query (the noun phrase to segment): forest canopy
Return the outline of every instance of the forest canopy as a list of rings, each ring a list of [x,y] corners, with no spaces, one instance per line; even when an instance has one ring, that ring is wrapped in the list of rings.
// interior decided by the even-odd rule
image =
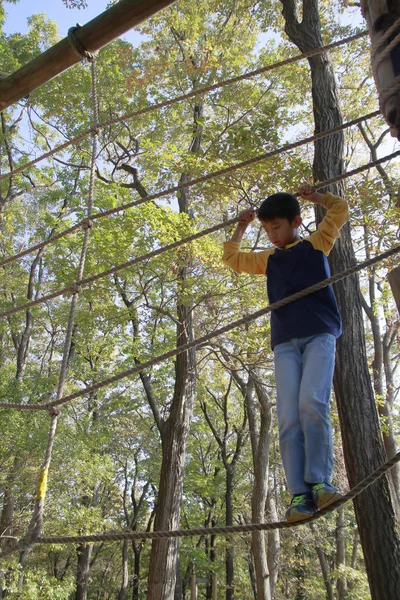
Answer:
[[[92,166],[93,133],[32,166],[0,181],[0,263],[46,239],[52,242],[0,267],[0,313],[27,303],[26,309],[0,319],[0,402],[20,404],[45,403],[82,390],[82,396],[63,405],[57,422],[45,500],[35,498],[36,483],[44,465],[52,416],[45,411],[0,410],[0,545],[5,553],[30,530],[37,505],[44,502],[42,536],[220,526],[281,519],[290,500],[279,453],[274,372],[267,315],[129,377],[94,390],[94,385],[266,306],[265,278],[236,274],[222,265],[222,244],[232,235],[233,225],[94,281],[80,288],[30,307],[36,301],[65,287],[231,219],[278,190],[295,193],[301,183],[327,179],[340,167],[342,174],[400,149],[380,114],[344,131],[342,156],[324,155],[325,145],[306,144],[194,186],[195,179],[313,135],[318,117],[315,96],[323,93],[307,59],[96,130],[97,146]],[[0,574],[0,598],[49,599],[187,599],[196,576],[199,599],[370,599],[371,572],[361,547],[359,513],[349,504],[313,525],[256,535],[204,536],[169,541],[32,545],[22,561],[17,551],[3,558]],[[95,56],[99,123],[283,60],[301,52],[287,34],[289,18],[281,10],[297,4],[304,24],[308,19],[303,4],[318,17],[318,32],[323,46],[366,29],[359,7],[345,1],[299,3],[261,0],[185,0],[165,9],[141,25],[142,40],[136,45],[118,38]],[[356,373],[363,360],[379,431],[352,459],[341,399],[331,401],[335,449],[335,484],[346,492],[359,469],[368,471],[375,460],[371,446],[382,444],[382,456],[395,453],[399,436],[399,316],[386,278],[397,262],[394,257],[359,274],[360,295],[347,302],[360,307],[360,322],[344,317],[348,333],[340,358]],[[6,174],[88,130],[93,126],[92,65],[84,60],[1,113],[0,174]],[[331,264],[334,273],[347,265],[340,252],[352,251],[357,262],[397,245],[399,162],[392,160],[345,179],[334,191],[345,196],[349,204],[351,226]],[[343,123],[379,109],[371,69],[369,36],[364,36],[328,53]],[[59,41],[57,24],[32,9],[27,32],[5,33],[8,1],[0,6],[2,71],[9,75]],[[243,249],[258,251],[270,243],[257,222],[247,231]],[[52,240],[87,217],[89,197],[93,215],[143,201]],[[320,218],[309,203],[302,203],[304,237],[316,228]],[[393,511],[397,514],[400,498],[399,475],[395,467],[389,481]],[[334,386],[337,397],[345,388],[350,404],[354,389],[347,375]],[[54,0],[72,8],[85,8],[91,0]],[[146,197],[186,184],[183,188],[150,202]],[[364,424],[355,413],[352,426],[363,432]],[[326,177],[319,177],[317,158],[324,162]],[[89,245],[82,264],[83,238]],[[362,418],[373,422],[370,411]]]

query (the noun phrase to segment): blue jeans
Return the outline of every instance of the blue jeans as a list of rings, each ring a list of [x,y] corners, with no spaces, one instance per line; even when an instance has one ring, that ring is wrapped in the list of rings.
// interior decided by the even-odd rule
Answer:
[[[311,491],[310,483],[331,482],[333,462],[332,430],[330,420],[330,397],[335,359],[336,338],[330,333],[303,338],[296,338],[278,345],[274,348],[277,395],[277,409],[281,455],[289,490],[292,495]]]

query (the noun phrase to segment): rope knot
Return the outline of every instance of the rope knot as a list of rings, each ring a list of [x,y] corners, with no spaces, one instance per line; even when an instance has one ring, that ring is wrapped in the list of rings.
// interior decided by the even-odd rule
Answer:
[[[66,291],[71,293],[72,294],[78,294],[80,293],[82,289],[80,285],[76,283],[70,283],[66,289]]]
[[[50,417],[53,417],[58,416],[61,414],[61,410],[59,407],[55,406],[49,406],[47,409]]]
[[[68,40],[71,46],[75,52],[81,59],[84,58],[91,62],[94,60],[95,54],[88,51],[83,45],[76,35],[76,32],[83,26],[77,22],[77,25],[72,27],[68,30]]]
[[[81,222],[81,226],[83,230],[86,230],[92,228],[93,224],[93,220],[89,218],[84,218]]]

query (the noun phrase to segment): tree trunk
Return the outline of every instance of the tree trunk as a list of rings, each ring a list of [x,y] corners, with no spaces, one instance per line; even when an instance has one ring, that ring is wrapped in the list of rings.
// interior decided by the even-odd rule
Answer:
[[[341,507],[337,512],[336,519],[336,568],[339,572],[336,583],[337,593],[338,600],[345,600],[347,593],[347,583],[345,575],[340,573],[340,568],[346,566],[346,551],[345,528],[345,515],[344,517],[345,508]]]
[[[196,383],[196,357],[195,348],[177,355],[175,366],[175,387],[168,418],[161,427],[162,453],[162,462],[156,514],[154,526],[155,530],[175,529],[179,527],[180,510],[186,454],[186,446],[194,400]],[[175,538],[153,540],[150,561],[148,584],[148,600],[174,600],[176,581],[176,563],[178,556],[179,540]],[[177,332],[177,346],[183,345],[194,339],[192,306],[188,303],[181,303],[178,299],[177,314],[178,319]],[[194,112],[195,129],[190,151],[197,151],[201,139],[201,131],[197,125],[198,107],[195,105]],[[180,268],[178,277],[180,290],[184,291],[187,278],[191,270],[191,261],[186,259],[187,266]],[[180,213],[188,214],[190,204],[187,190],[181,190],[178,197]],[[182,174],[180,184],[189,179],[188,174]]]
[[[80,544],[77,549],[77,553],[78,561],[77,566],[76,587],[75,600],[87,600],[87,591],[89,575],[90,561],[92,553],[93,548],[93,544]]]
[[[249,573],[252,591],[254,600],[257,600],[257,586],[255,569],[254,560],[254,556],[252,552],[249,553],[248,561]]]
[[[270,441],[271,407],[269,399],[261,384],[256,382],[256,390],[260,405],[261,427],[256,426],[256,420],[249,415],[255,413],[255,407],[253,401],[253,392],[250,387],[245,397],[249,416],[249,422],[253,451],[254,485],[252,495],[252,522],[257,523],[265,520],[265,510],[268,491],[269,451]],[[270,584],[270,573],[267,558],[266,541],[265,532],[252,532],[252,547],[256,577],[257,595],[257,600],[271,600],[273,593]]]
[[[234,543],[232,537],[228,537],[227,540],[225,560],[226,576],[226,600],[234,600],[235,595],[234,572]],[[233,508],[232,504],[233,492],[233,479],[234,473],[232,469],[226,469],[226,492],[225,496],[226,512],[226,526],[230,526],[233,525]]]
[[[354,276],[336,284],[335,291],[343,320],[343,335],[339,338],[334,382],[334,386],[341,426],[345,461],[350,485],[354,485],[386,460],[374,397],[368,370],[362,315],[361,296],[358,279]],[[391,600],[400,596],[400,547],[396,522],[387,479],[382,477],[378,482],[369,488],[356,498],[354,504],[371,592],[372,600]],[[332,64],[328,54],[323,54],[309,59],[311,69],[313,102],[316,133],[338,125],[342,122]],[[281,0],[286,24],[285,30],[291,40],[303,52],[322,45],[321,32],[317,0],[303,0],[303,22],[297,20],[296,0]],[[314,181],[321,181],[343,172],[343,134],[334,134],[315,142],[314,163]],[[350,227],[348,223],[342,230],[341,238],[330,255],[330,265],[334,273],[352,266],[356,262],[351,240]],[[341,192],[341,187],[333,186],[329,189],[335,193]]]
[[[118,600],[124,600],[127,592],[128,586],[129,573],[128,568],[128,540],[124,540],[122,548],[122,581],[120,590],[118,596]]]
[[[142,545],[135,542],[131,545],[133,546],[134,560],[133,584],[132,587],[132,600],[139,600],[139,584],[141,565],[141,559]]]
[[[241,391],[244,398],[248,418],[254,470],[254,482],[252,494],[252,523],[262,522],[265,518],[265,512],[268,490],[269,455],[271,418],[271,406],[269,396],[255,373],[250,373],[247,383],[240,377],[237,371],[233,370],[232,375]],[[257,594],[257,600],[270,600],[273,595],[267,553],[265,532],[252,532],[252,546]],[[258,423],[258,417],[256,405],[254,398],[254,390],[256,393],[260,408],[260,423]],[[275,563],[273,580],[276,584],[277,572],[277,567]],[[279,543],[279,532],[276,531],[277,536],[274,537],[274,544]],[[224,352],[224,358],[228,359],[228,354]]]
[[[274,598],[276,585],[278,580],[280,555],[280,534],[278,529],[269,531],[267,536],[268,542],[268,550],[267,557],[269,576],[271,593],[271,597]],[[266,509],[267,520],[274,522],[279,521],[274,494],[270,491],[267,496]]]

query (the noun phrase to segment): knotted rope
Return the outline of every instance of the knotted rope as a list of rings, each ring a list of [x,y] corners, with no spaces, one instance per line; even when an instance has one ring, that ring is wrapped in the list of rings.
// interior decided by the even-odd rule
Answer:
[[[170,106],[174,104],[215,90],[256,76],[293,63],[328,51],[359,39],[368,35],[368,31],[362,31],[362,32],[322,47],[313,49],[305,53],[288,58],[284,60],[226,80],[212,85],[203,87],[183,95],[117,117],[98,123],[98,127],[102,129],[117,123],[128,120],[141,115]],[[92,129],[88,129],[77,136],[66,142],[45,153],[39,157],[3,175],[0,175],[0,181],[7,179],[23,171],[45,159],[49,158],[55,154],[84,139],[92,133]]]
[[[58,418],[60,411],[58,407],[58,401],[62,396],[69,363],[69,355],[76,309],[80,287],[75,285],[72,291],[72,296],[60,371],[55,402],[53,406],[49,407],[51,416],[51,424],[44,463],[40,472],[37,484],[35,502],[32,517],[26,535],[19,541],[19,548],[21,550],[20,563],[24,568],[30,550],[35,543],[41,532],[43,521],[44,505],[47,485],[47,481]],[[93,203],[98,134],[96,126],[98,121],[98,105],[96,64],[93,60],[91,64],[92,78],[93,120],[93,132],[91,166],[89,189],[87,204],[87,219],[90,219]],[[83,277],[84,267],[87,253],[90,228],[86,227],[84,235],[77,275],[79,280]]]
[[[186,351],[204,344],[217,337],[269,313],[320,290],[347,277],[384,260],[400,252],[400,244],[372,258],[366,260],[335,275],[265,307],[242,318],[234,321],[205,335],[148,360],[111,377],[54,401],[41,404],[0,403],[0,408],[10,408],[20,410],[47,410],[54,406],[59,406],[80,397],[85,396],[120,380],[141,372],[165,360]]]
[[[362,116],[333,128],[295,142],[287,144],[277,149],[257,156],[249,160],[236,163],[227,168],[210,173],[201,177],[184,182],[177,186],[172,187],[138,200],[98,213],[92,215],[91,222],[95,221],[143,204],[180,191],[210,180],[214,179],[250,165],[284,153],[341,131],[365,121],[380,115],[380,111],[378,110]],[[15,255],[0,261],[0,267],[4,266],[32,252],[51,244],[81,228],[88,227],[88,219],[83,220],[62,232],[53,236],[47,240],[41,242]],[[368,164],[372,167],[377,165],[398,155],[394,154],[387,157]],[[354,174],[362,171],[350,171],[347,173]],[[348,177],[349,174],[344,174],[343,178]],[[48,296],[47,299],[51,299],[55,296]],[[224,225],[225,224],[221,224],[221,229]]]
[[[44,544],[85,543],[103,541],[138,540],[159,539],[208,535],[231,534],[244,533],[258,531],[269,531],[277,529],[288,529],[313,522],[343,506],[358,495],[386,473],[396,464],[400,461],[400,452],[391,458],[339,499],[325,508],[321,509],[313,515],[303,520],[295,522],[282,521],[266,523],[257,523],[241,525],[173,530],[160,531],[107,533],[93,535],[77,536],[62,536],[40,537],[36,543]]]

